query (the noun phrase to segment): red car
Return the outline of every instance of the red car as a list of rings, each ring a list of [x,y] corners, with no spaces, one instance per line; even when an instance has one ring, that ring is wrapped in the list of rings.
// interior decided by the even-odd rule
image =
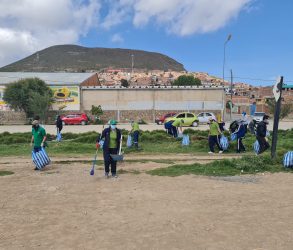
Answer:
[[[65,116],[61,118],[63,123],[63,125],[85,125],[89,123],[89,119],[87,115],[84,113],[80,114],[70,114]]]
[[[173,112],[170,113],[168,113],[164,115],[159,118],[156,118],[155,122],[159,125],[164,124],[165,119],[169,117],[171,117],[177,114]]]

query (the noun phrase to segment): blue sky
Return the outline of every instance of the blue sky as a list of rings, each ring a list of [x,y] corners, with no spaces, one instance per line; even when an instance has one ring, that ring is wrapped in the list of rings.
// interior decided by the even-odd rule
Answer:
[[[165,54],[181,62],[188,71],[201,71],[217,76],[222,77],[224,43],[228,35],[232,33],[232,39],[226,44],[226,53],[225,76],[229,77],[231,68],[235,77],[234,82],[245,82],[257,85],[271,85],[279,75],[283,75],[285,82],[293,83],[293,29],[293,1],[287,0],[276,1],[272,0],[212,0],[208,1],[196,0],[89,0],[53,0],[49,1],[27,0],[20,1],[22,4],[7,0],[0,0],[0,6],[4,13],[0,14],[0,47],[2,51],[0,55],[0,67],[13,62],[49,46],[59,44],[77,44],[88,47],[124,48],[152,51]],[[40,14],[35,14],[34,8]]]

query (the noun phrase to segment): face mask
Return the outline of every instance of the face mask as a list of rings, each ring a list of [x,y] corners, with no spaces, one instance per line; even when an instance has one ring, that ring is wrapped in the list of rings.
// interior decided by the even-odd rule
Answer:
[[[116,125],[110,125],[110,126],[112,130],[116,129]]]

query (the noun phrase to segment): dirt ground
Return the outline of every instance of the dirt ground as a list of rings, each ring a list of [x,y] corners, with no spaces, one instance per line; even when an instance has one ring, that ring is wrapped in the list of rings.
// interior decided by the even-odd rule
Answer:
[[[144,163],[137,162],[120,164],[119,168],[128,171],[140,170],[139,174],[130,173],[122,174],[116,179],[105,179],[100,165],[94,176],[89,176],[90,164],[75,161],[68,164],[56,164],[62,158],[54,158],[52,165],[42,172],[34,171],[29,158],[17,158],[3,157],[0,161],[0,170],[12,170],[16,174],[0,177],[0,249],[142,249],[259,249],[286,249],[291,250],[293,246],[293,195],[292,191],[293,175],[284,173],[276,174],[263,174],[252,176],[218,177],[207,177],[191,175],[176,177],[161,177],[147,175],[144,170],[168,166],[168,164],[150,162]],[[187,161],[207,161],[204,157],[189,157]],[[147,159],[154,158],[163,159],[159,156],[143,156]],[[184,161],[187,156],[181,156]]]

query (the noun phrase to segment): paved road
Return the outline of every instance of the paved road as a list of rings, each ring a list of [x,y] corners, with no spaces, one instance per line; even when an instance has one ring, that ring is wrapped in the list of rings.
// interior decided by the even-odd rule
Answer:
[[[101,125],[84,125],[86,126],[78,125],[68,125],[63,127],[63,133],[69,132],[76,133],[82,133],[92,131],[102,132],[103,126]],[[31,130],[31,126],[29,125],[2,125],[4,126],[0,126],[0,133],[2,133],[6,131],[11,133],[22,132],[30,132]],[[165,128],[161,125],[153,124],[150,124],[146,125],[140,125],[140,129],[144,131],[148,130],[150,131],[163,129]],[[281,121],[279,125],[279,129],[283,129],[284,130],[293,128],[293,121]],[[45,130],[46,128],[47,133],[54,134],[56,133],[56,127],[53,125],[45,125]],[[130,130],[131,128],[130,124],[119,124],[118,127],[122,129],[125,129]],[[207,124],[203,124],[198,127],[193,129],[200,130],[207,130],[208,128]],[[273,129],[273,123],[274,122],[270,121],[269,127],[269,131]],[[228,128],[229,124],[227,124]]]

